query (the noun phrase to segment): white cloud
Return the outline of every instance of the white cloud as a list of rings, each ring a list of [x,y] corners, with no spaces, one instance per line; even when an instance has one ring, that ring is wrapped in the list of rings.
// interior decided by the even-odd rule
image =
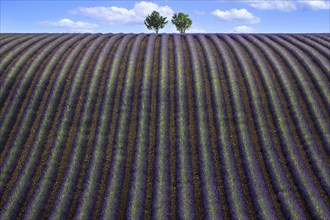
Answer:
[[[135,24],[143,22],[148,14],[151,14],[154,10],[159,12],[161,16],[166,16],[169,21],[174,12],[169,6],[160,6],[154,3],[142,1],[134,5],[133,9],[129,9],[125,8],[112,6],[113,7],[105,7],[101,6],[95,7],[80,7],[76,9],[71,11],[71,13],[76,14],[81,14],[91,18],[93,18],[108,24]]]
[[[296,10],[300,8],[306,8],[314,10],[329,10],[330,8],[330,2],[327,0],[285,0],[281,1],[275,0],[259,0],[258,2],[250,0],[245,0],[245,2],[249,3],[250,6],[258,9],[265,10],[278,10],[287,12]]]
[[[298,2],[302,7],[306,7],[313,10],[330,10],[330,1],[316,0],[311,0],[309,1],[298,1]]]
[[[254,32],[254,29],[250,27],[246,26],[238,26],[234,28],[234,32],[239,33],[250,33]]]
[[[211,14],[216,16],[222,20],[225,21],[237,21],[243,23],[247,23],[251,24],[260,23],[261,19],[255,16],[246,9],[232,9],[224,11],[218,9],[214,11]]]
[[[70,30],[70,32],[94,32],[91,30],[98,27],[98,25],[96,24],[81,21],[77,21],[77,22],[70,20],[72,19],[65,18],[58,21],[46,21],[40,22],[41,25],[47,27],[53,27],[66,28]]]
[[[297,5],[294,2],[290,1],[269,1],[265,0],[267,1],[261,1],[257,3],[254,2],[250,3],[250,6],[258,9],[265,10],[275,10],[288,11],[292,11],[297,9]]]

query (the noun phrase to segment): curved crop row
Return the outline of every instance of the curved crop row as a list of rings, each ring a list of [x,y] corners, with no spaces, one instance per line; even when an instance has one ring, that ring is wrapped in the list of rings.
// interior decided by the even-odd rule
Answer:
[[[206,216],[213,219],[222,218],[223,214],[220,202],[220,194],[218,189],[214,170],[208,167],[214,167],[214,162],[211,155],[210,147],[210,137],[207,124],[207,117],[205,109],[205,93],[203,90],[203,80],[201,77],[201,71],[199,59],[197,55],[197,49],[192,36],[188,35],[186,38],[190,56],[190,61],[192,65],[193,78],[193,82],[195,106],[196,112],[195,110],[197,125],[198,152],[199,154],[200,168],[201,178],[203,190],[203,200],[206,212]]]
[[[314,211],[311,213],[315,216],[324,217],[328,216],[328,210],[325,203],[320,194],[309,174],[306,170],[306,166],[301,158],[300,154],[292,139],[292,134],[289,129],[288,123],[281,110],[280,101],[271,102],[274,106],[275,111],[279,129],[281,129],[280,131],[283,136],[283,150],[285,153],[288,162],[291,167],[293,174],[298,182],[297,184],[302,192],[310,207]],[[269,47],[261,41],[252,36],[248,38],[263,51],[271,64],[275,70],[279,73],[277,77],[286,76],[282,65],[280,65],[278,60],[273,55]],[[283,79],[282,83],[284,84],[289,82],[288,80],[284,81]],[[272,91],[276,91],[273,88]]]
[[[64,44],[57,52],[52,58],[52,60],[46,65],[48,65],[45,69],[44,73],[34,88],[35,89],[27,107],[28,109],[21,120],[20,124],[20,128],[14,139],[14,144],[13,142],[9,149],[8,155],[1,164],[1,168],[2,172],[1,171],[0,179],[6,179],[11,173],[12,169],[16,167],[15,165],[16,161],[19,157],[19,152],[23,149],[19,149],[23,146],[32,123],[33,123],[33,118],[35,118],[34,114],[36,114],[36,110],[40,104],[45,88],[55,66],[61,57],[69,47],[79,39],[79,36],[73,38],[69,41]],[[0,181],[0,192],[3,192],[4,183]],[[27,171],[31,171],[34,169],[28,168]],[[34,153],[39,153],[39,151]],[[33,156],[29,158],[34,158]]]
[[[100,110],[99,123],[97,127],[95,140],[93,146],[95,148],[88,171],[86,181],[85,183],[86,185],[84,190],[79,201],[77,217],[81,215],[86,214],[85,216],[91,216],[93,211],[93,200],[87,199],[91,196],[96,197],[95,192],[97,189],[97,185],[101,178],[101,173],[100,171],[104,162],[104,152],[106,147],[107,141],[107,133],[109,129],[110,121],[108,115],[112,115],[111,114],[113,110],[114,101],[113,99],[115,91],[115,86],[117,82],[119,73],[120,61],[124,55],[124,51],[126,46],[129,41],[133,36],[132,35],[128,35],[121,39],[115,53],[116,55],[112,61],[112,62],[106,82],[106,88],[103,95],[102,100],[101,106]]]
[[[2,59],[8,52],[9,51],[14,48],[20,47],[20,44],[22,44],[29,40],[30,39],[34,37],[34,35],[27,35],[23,37],[14,36],[10,37],[9,37],[5,39],[0,41],[0,58]]]
[[[128,60],[127,71],[125,78],[125,82],[121,97],[121,104],[119,112],[119,119],[116,130],[115,135],[115,139],[113,143],[113,148],[114,148],[111,166],[109,172],[108,183],[103,202],[104,206],[101,213],[101,218],[108,219],[113,219],[117,218],[120,195],[122,191],[121,185],[124,175],[124,166],[125,158],[127,157],[126,153],[127,149],[129,128],[130,119],[132,104],[132,100],[134,89],[134,81],[136,75],[134,69],[135,69],[141,42],[145,36],[141,34],[135,40],[133,44],[132,48],[130,52],[130,56]]]
[[[330,101],[329,34],[0,34],[0,219],[209,219],[330,219]]]
[[[273,146],[275,145],[274,141],[271,135],[269,130],[269,126],[266,120],[266,116],[259,96],[258,95],[258,89],[253,75],[251,66],[248,65],[247,56],[243,52],[239,46],[239,44],[233,44],[233,48],[243,70],[246,75],[245,79],[247,80],[249,96],[253,97],[251,101],[252,106],[261,141],[262,148],[265,153],[264,153],[266,164],[270,173],[277,194],[280,195],[278,199],[282,205],[282,209],[286,210],[287,218],[302,218],[302,209],[298,204],[297,200],[291,192],[292,190],[288,180],[284,172],[283,164],[280,163],[280,160]],[[253,50],[254,48],[249,47],[250,55],[254,60],[259,60],[261,59],[257,51]],[[249,46],[244,40],[242,44],[248,47]],[[242,40],[241,36],[238,40]],[[259,72],[263,73],[263,69]]]
[[[329,152],[330,142],[330,119],[322,109],[315,94],[315,91],[307,78],[303,73],[304,71],[297,61],[292,58],[288,52],[277,40],[280,41],[275,35],[275,39],[272,41],[267,40],[269,39],[264,38],[274,50],[280,52],[284,61],[288,66],[297,82],[299,88],[305,98],[304,98],[307,103],[312,116],[313,120],[317,122],[316,126],[320,134],[327,151]],[[291,103],[296,114],[298,119],[296,123],[299,127],[300,123],[306,122],[304,118],[299,116],[300,115],[298,112],[301,108],[298,103]],[[289,84],[290,81],[286,77],[285,81],[285,85],[288,85],[288,87],[293,88],[293,86]],[[287,92],[289,95],[289,100],[291,97],[290,95],[295,96],[293,90],[289,91],[291,92]],[[318,71],[313,71],[307,71],[313,75],[318,75]],[[317,78],[316,81],[325,80],[323,79]],[[304,134],[304,139],[307,135],[310,139],[310,135]],[[292,46],[288,44],[287,48],[292,48]],[[294,98],[292,98],[292,102],[293,101],[297,100]],[[306,127],[308,125],[303,125],[302,128]],[[280,77],[285,75],[279,74]],[[275,46],[274,42],[277,42],[276,46]],[[296,51],[296,48],[293,49]],[[325,119],[325,123],[323,123]]]
[[[26,189],[22,188],[20,188],[26,184],[18,184],[17,187],[19,188],[14,188],[14,189],[11,193],[12,196],[10,196],[11,199],[6,202],[5,207],[9,207],[13,206],[13,202],[15,205],[19,205],[22,198],[23,192],[26,192]],[[56,147],[59,146],[61,142],[59,141],[61,140],[64,141],[64,139],[61,135],[65,135],[66,132],[63,132],[67,130],[66,126],[62,124],[62,126],[60,130],[61,133],[58,134],[58,139],[56,140],[60,139],[60,140],[55,142],[55,146],[54,145],[53,149],[55,152],[59,152],[61,148],[62,147]],[[53,153],[52,156],[56,157],[53,159],[50,159],[49,162],[48,168],[46,172],[46,176],[53,176],[53,170],[56,166],[56,165],[51,163],[56,163],[56,158],[57,153]],[[8,211],[0,214],[6,219],[11,214],[7,212],[11,210],[7,208],[8,209],[3,209]],[[46,184],[46,187],[49,187],[51,183],[48,182],[51,178],[44,178],[42,182],[46,181],[49,184]],[[64,112],[64,117],[67,115],[74,113],[67,108],[65,109],[67,113],[66,115]],[[72,99],[76,96],[75,95],[71,95]],[[65,121],[67,125],[68,121],[69,122],[67,118]],[[80,77],[77,79],[81,79]],[[57,142],[58,144],[57,146],[56,144]]]
[[[37,46],[33,49],[37,49],[39,44],[36,44],[37,43],[47,37],[47,35],[39,35],[35,37],[26,36],[22,38],[15,39],[15,40],[6,44],[1,47],[1,57],[0,68],[4,71],[8,66],[14,59],[16,60],[15,64],[15,68],[18,63],[17,64],[17,59],[18,59],[24,55],[24,52],[27,52],[31,51],[31,48],[35,43],[36,45]],[[28,58],[33,54],[33,50],[32,53],[30,52],[29,56],[25,56]],[[23,64],[26,61],[24,60],[20,62]],[[11,49],[14,48],[13,50]]]
[[[120,39],[121,35],[117,35],[114,37],[112,37],[107,41],[99,55],[98,59],[93,72],[94,72],[93,78],[88,98],[85,109],[83,122],[85,121],[80,128],[80,133],[81,133],[78,137],[82,140],[86,141],[85,136],[89,135],[87,131],[89,124],[86,122],[90,122],[91,118],[91,112],[93,108],[97,98],[96,93],[99,86],[101,82],[101,78],[105,65],[106,59],[109,55],[110,51],[114,48],[116,42]],[[78,219],[83,217],[87,217],[91,215],[93,199],[88,199],[86,198],[95,197],[92,192],[94,192],[97,186],[97,182],[99,179],[99,173],[97,164],[103,161],[99,159],[103,153],[102,149],[96,145],[93,151],[93,155],[87,172],[86,182],[83,191],[80,196],[77,213]],[[88,131],[90,132],[94,132],[96,131]]]
[[[95,97],[90,97],[95,95],[96,90],[95,79],[97,76],[94,71],[92,76],[88,78],[88,84],[87,88],[89,89],[86,93],[84,100],[84,104],[80,114],[81,118],[79,120],[78,130],[75,137],[71,152],[71,157],[68,162],[64,176],[64,180],[62,183],[55,202],[54,209],[50,216],[52,218],[63,218],[66,214],[68,204],[72,203],[73,193],[69,193],[72,191],[74,192],[77,184],[76,182],[81,171],[82,158],[85,153],[86,147],[86,143],[89,131],[91,114],[92,108],[95,103]],[[82,65],[80,65],[77,74],[77,78],[83,79],[83,75],[87,75],[87,70],[90,65],[94,69],[96,66],[95,62],[93,67],[92,59],[93,55],[98,56],[100,55],[95,53],[97,53],[97,49],[102,47],[102,43],[110,36],[107,35],[103,35],[96,39],[85,54],[82,61]],[[84,92],[82,91],[80,94]]]
[[[97,46],[104,40],[104,37],[95,36],[88,40],[96,39],[87,47],[86,52],[80,61],[79,60],[80,64],[76,70],[75,68],[75,76],[70,84],[68,93],[66,96],[65,104],[64,108],[60,110],[61,112],[61,117],[58,123],[57,127],[56,136],[51,143],[52,147],[49,159],[43,172],[44,179],[43,177],[39,183],[38,182],[37,194],[34,194],[32,201],[28,206],[33,208],[28,208],[28,215],[32,211],[32,216],[36,215],[37,216],[44,206],[47,198],[44,190],[40,190],[40,188],[52,188],[54,183],[52,180],[54,180],[58,174],[58,165],[63,154],[65,143],[69,134],[69,129],[72,122],[74,111],[77,105],[78,97],[82,91],[81,90],[85,72],[87,68],[89,61],[96,50]],[[80,54],[88,42],[89,41],[84,41],[85,45],[78,47]],[[78,50],[71,53],[76,52],[78,56]]]
[[[276,217],[273,205],[270,201],[269,194],[267,190],[264,178],[261,174],[261,170],[260,166],[256,157],[256,153],[253,151],[253,147],[250,135],[249,134],[247,125],[245,112],[240,94],[241,92],[236,79],[235,78],[236,72],[233,65],[228,52],[220,53],[225,65],[225,71],[230,83],[229,87],[232,98],[232,102],[234,107],[235,117],[235,121],[238,128],[239,142],[240,148],[243,155],[243,161],[249,182],[249,187],[252,192],[254,199],[255,205],[258,210],[258,214],[256,214],[262,218],[266,218],[268,216]],[[225,45],[217,38],[211,35],[211,39],[215,45],[219,53],[222,51],[226,51]],[[226,36],[225,40],[229,40],[227,36]]]
[[[169,74],[168,47],[169,35],[162,35],[160,43],[160,65],[158,81],[157,102],[157,121],[156,132],[155,159],[154,188],[154,192],[152,204],[152,217],[154,218],[169,217],[170,198],[167,196],[170,190],[169,187],[170,180],[169,165],[169,159],[170,155],[169,150],[169,126],[168,128],[169,120]]]
[[[202,45],[205,54],[211,77],[211,83],[215,113],[215,117],[217,129],[219,133],[219,143],[218,145],[220,157],[223,164],[224,181],[226,184],[226,195],[231,208],[231,215],[235,218],[246,218],[248,217],[246,205],[244,201],[244,196],[242,191],[240,188],[240,182],[238,176],[237,166],[234,160],[233,161],[234,155],[231,144],[229,140],[228,125],[226,118],[226,113],[224,99],[224,95],[222,90],[220,86],[219,75],[219,70],[216,61],[214,53],[213,53],[210,45],[205,37],[201,35],[198,39]]]
[[[180,35],[176,35],[173,37],[175,50],[176,80],[177,84],[176,89],[176,130],[178,138],[177,139],[177,146],[176,144],[178,158],[177,167],[178,165],[177,171],[178,199],[180,202],[178,205],[178,211],[180,219],[192,219],[196,218],[196,211],[193,203],[194,199],[193,188],[193,175],[192,171],[190,167],[192,166],[190,157],[191,151],[189,148],[188,116],[188,107],[186,101],[188,96],[187,93],[187,84],[185,74],[184,75],[185,67],[183,49]]]
[[[314,84],[319,92],[327,108],[330,109],[330,98],[328,95],[330,92],[330,86],[326,83],[327,79],[323,74],[323,72],[330,72],[330,67],[328,63],[330,56],[330,52],[328,58],[321,53],[314,49],[315,45],[311,42],[307,41],[311,45],[301,43],[296,39],[292,37],[283,36],[282,38],[295,45],[286,44],[300,61],[302,62],[304,67],[310,73],[314,73],[309,75],[313,80]],[[310,58],[303,53],[307,53],[312,58]],[[317,70],[319,66],[322,71]],[[312,61],[315,60],[316,64]],[[304,50],[305,51],[301,51],[301,49]]]
[[[145,159],[147,155],[147,148],[149,140],[148,136],[149,130],[149,126],[151,107],[151,90],[152,70],[152,66],[154,53],[154,49],[157,35],[151,35],[148,40],[144,57],[144,63],[141,90],[139,94],[141,101],[140,100],[138,119],[137,136],[135,144],[135,150],[133,163],[132,168],[132,178],[131,187],[129,193],[129,200],[127,208],[127,218],[138,219],[143,218],[143,213],[145,205],[143,199],[141,202],[141,198],[145,198],[146,184],[147,162]]]

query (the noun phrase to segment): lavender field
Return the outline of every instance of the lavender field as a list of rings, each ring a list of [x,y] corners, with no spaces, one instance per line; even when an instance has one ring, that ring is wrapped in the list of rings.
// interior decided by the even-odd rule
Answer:
[[[0,34],[0,219],[266,219],[330,219],[330,34],[70,34]]]

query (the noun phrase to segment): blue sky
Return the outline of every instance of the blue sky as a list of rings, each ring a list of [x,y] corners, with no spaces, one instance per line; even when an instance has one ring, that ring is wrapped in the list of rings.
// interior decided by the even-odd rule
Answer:
[[[169,21],[165,28],[159,31],[169,33],[177,32],[175,27],[170,21],[173,13],[183,12],[188,14],[194,23],[187,32],[201,33],[205,32],[212,33],[314,33],[330,33],[330,0],[238,0],[224,0],[200,1],[196,0],[138,1],[78,1],[54,1],[0,0],[1,16],[0,33],[44,33],[81,32],[104,33],[150,33],[154,31],[147,29],[143,23],[145,17],[154,10],[159,11],[161,15],[166,16]]]

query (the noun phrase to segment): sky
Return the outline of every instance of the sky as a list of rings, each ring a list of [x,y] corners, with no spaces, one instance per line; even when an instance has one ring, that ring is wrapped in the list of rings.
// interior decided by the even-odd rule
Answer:
[[[214,0],[171,0],[137,1],[119,0],[115,1],[59,0],[32,1],[26,0],[0,0],[0,33],[82,33],[86,32],[95,33],[152,33],[154,30],[148,30],[144,24],[145,17],[153,11],[157,11],[169,21],[165,27],[158,33],[177,33],[176,27],[171,22],[173,14],[181,12],[188,14],[193,23],[187,33],[330,33],[330,0]]]

